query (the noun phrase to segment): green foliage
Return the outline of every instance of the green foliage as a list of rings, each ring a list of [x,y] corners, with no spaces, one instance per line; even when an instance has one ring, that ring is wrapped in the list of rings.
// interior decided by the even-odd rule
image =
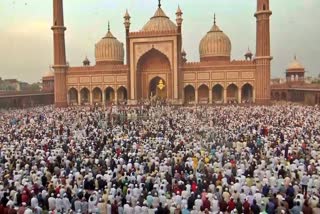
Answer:
[[[30,85],[30,90],[33,91],[40,91],[41,90],[40,83],[34,83]]]

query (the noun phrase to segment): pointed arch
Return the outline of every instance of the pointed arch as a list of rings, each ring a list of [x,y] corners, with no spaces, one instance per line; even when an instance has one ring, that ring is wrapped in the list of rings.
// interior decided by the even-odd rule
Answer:
[[[252,85],[248,83],[247,83],[243,85],[241,89],[241,100],[242,98],[241,102],[244,103],[252,103],[254,98],[253,95],[253,90],[254,90]]]
[[[153,97],[162,99],[166,99],[167,97],[167,90],[166,81],[162,78],[158,76],[157,76],[153,78],[152,78],[149,83],[149,90],[148,97]],[[159,88],[159,84],[162,84],[162,88]]]
[[[223,98],[224,89],[222,85],[220,84],[216,84],[212,89],[212,97],[213,103],[220,104],[224,103],[223,102],[224,96]]]
[[[76,88],[72,87],[71,87],[68,92],[69,104],[74,105],[78,103],[78,90]]]
[[[208,104],[209,102],[209,87],[205,84],[201,84],[198,88],[197,92],[198,94],[198,101],[199,103]]]
[[[141,45],[139,48],[140,50],[136,57],[137,57],[136,65],[138,70],[138,66],[141,60],[144,57],[148,55],[153,52],[157,52],[166,57],[170,65],[174,64],[173,63],[171,60],[171,57],[170,48],[167,48],[162,45],[156,45],[156,48],[155,45],[149,46],[151,45]]]
[[[161,65],[160,69],[161,68],[171,68],[171,62],[169,58],[166,54],[155,48],[151,48],[151,49],[147,51],[139,57],[139,59],[137,62],[137,71],[141,71],[141,70],[150,68],[150,64],[146,64],[145,61],[148,61],[153,60],[149,63],[152,63],[152,66],[157,65]],[[161,63],[165,63],[166,64],[161,64]]]
[[[233,83],[232,82],[229,86],[228,84],[227,91],[227,103],[237,103],[238,101],[238,90],[239,90],[237,85]]]
[[[95,104],[99,103],[98,104],[102,103],[102,92],[101,88],[97,87],[96,87],[92,90],[92,94],[93,98],[92,96],[93,100],[93,103]]]
[[[83,87],[80,91],[80,100],[82,105],[85,104],[90,104],[90,91],[87,87]]]
[[[105,98],[106,103],[111,103],[115,101],[115,90],[111,87],[110,86],[106,88],[105,91],[105,97],[106,99]]]
[[[193,86],[189,84],[190,85],[186,85],[184,89],[184,100],[185,104],[191,104],[195,102],[195,90],[194,86]]]
[[[166,87],[167,93],[166,97],[171,98],[172,96],[172,88],[173,84],[172,80],[171,63],[167,55],[155,48],[151,48],[151,49],[144,53],[139,59],[137,63],[136,81],[137,87],[136,86],[137,94],[137,99],[148,99],[150,95],[149,93],[150,87],[150,73],[158,76],[163,79],[164,82],[166,82]]]
[[[128,93],[127,95],[127,90],[124,86],[120,86],[117,91],[117,97],[119,102],[122,103],[126,102],[127,101]]]

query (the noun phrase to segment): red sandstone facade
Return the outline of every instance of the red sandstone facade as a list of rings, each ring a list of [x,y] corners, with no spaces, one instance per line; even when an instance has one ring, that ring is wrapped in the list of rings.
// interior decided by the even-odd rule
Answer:
[[[215,19],[212,27],[199,43],[200,62],[187,62],[185,53],[182,48],[182,37],[183,13],[179,7],[176,13],[176,23],[172,22],[163,11],[160,3],[154,15],[139,32],[130,32],[130,16],[127,10],[124,19],[126,38],[125,45],[117,40],[112,34],[109,25],[107,34],[95,45],[95,65],[90,66],[90,61],[86,58],[80,67],[69,67],[66,62],[64,34],[65,30],[63,19],[63,5],[62,0],[53,0],[54,12],[54,24],[52,28],[54,35],[54,81],[55,101],[56,107],[64,107],[68,105],[119,103],[126,102],[133,105],[142,99],[151,99],[157,97],[164,98],[173,104],[181,104],[200,103],[207,104],[236,102],[241,103],[247,102],[262,104],[267,104],[270,100],[270,65],[272,57],[270,55],[270,23],[269,18],[272,14],[269,8],[269,0],[257,0],[257,10],[255,14],[257,21],[257,28],[256,57],[252,59],[253,54],[249,51],[245,54],[246,60],[231,60],[231,52],[232,46],[229,38],[218,26]],[[124,64],[124,56],[126,52],[126,64]]]

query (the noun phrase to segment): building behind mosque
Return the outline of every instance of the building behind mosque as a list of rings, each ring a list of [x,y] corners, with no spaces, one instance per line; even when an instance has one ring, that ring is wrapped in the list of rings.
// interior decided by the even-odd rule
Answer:
[[[54,21],[52,29],[54,33],[54,73],[49,74],[44,77],[43,86],[48,90],[54,86],[56,106],[78,105],[87,104],[126,103],[134,105],[140,100],[159,98],[164,99],[173,104],[184,104],[199,103],[203,104],[244,103],[251,103],[264,104],[270,102],[270,65],[272,58],[270,54],[270,17],[272,13],[269,7],[269,0],[257,0],[257,6],[255,16],[257,21],[256,42],[256,52],[255,57],[248,49],[244,60],[235,60],[231,59],[232,44],[229,38],[218,25],[215,18],[212,26],[199,43],[199,50],[200,58],[199,62],[187,62],[187,54],[183,49],[183,41],[182,28],[184,27],[182,10],[178,7],[175,22],[169,19],[162,7],[160,1],[152,18],[138,31],[130,30],[131,18],[127,10],[124,16],[124,25],[126,37],[125,41],[119,41],[109,27],[105,35],[95,45],[95,62],[91,63],[86,57],[82,66],[70,67],[67,63],[65,49],[65,31],[62,0],[53,0],[54,6]]]
[[[275,101],[282,101],[289,102],[302,103],[310,105],[320,105],[320,86],[319,81],[311,81],[305,76],[306,71],[304,66],[299,62],[296,55],[291,63],[290,63],[285,72],[285,79],[275,79],[271,81],[271,99]]]

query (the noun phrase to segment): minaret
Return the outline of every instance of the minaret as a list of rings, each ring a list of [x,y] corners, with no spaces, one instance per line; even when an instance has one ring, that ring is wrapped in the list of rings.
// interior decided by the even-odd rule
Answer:
[[[65,41],[65,37],[64,33],[66,29],[64,26],[63,7],[63,0],[53,0],[53,25],[51,29],[53,30],[54,46],[54,65],[52,66],[54,70],[54,87],[55,107],[67,107],[67,99],[66,78],[66,73],[68,66],[66,62]]]
[[[181,54],[182,48],[182,25],[183,19],[182,17],[183,13],[180,8],[180,7],[179,5],[176,13],[176,14],[177,32],[178,30],[178,54]],[[180,60],[180,57],[179,58]]]
[[[126,35],[126,62],[129,69],[129,71],[127,75],[127,86],[128,100],[130,96],[131,87],[130,84],[130,40],[129,36],[130,32],[130,24],[131,26],[130,20],[131,18],[128,12],[128,10],[126,10],[124,17],[124,23]]]
[[[183,75],[181,71],[182,70],[181,66],[182,68],[182,25],[183,19],[182,17],[183,13],[179,5],[178,6],[176,13],[177,33],[178,31],[177,40],[177,49],[178,73],[178,80],[179,78],[178,87],[178,97],[182,99],[183,93]],[[159,3],[160,5],[160,0]]]
[[[271,62],[272,58],[270,55],[270,17],[272,13],[269,9],[269,0],[257,0],[257,11],[255,14],[256,20],[256,56],[255,60],[256,66],[256,103],[261,104],[268,104],[270,101],[270,95],[271,93],[270,88],[270,84]]]

